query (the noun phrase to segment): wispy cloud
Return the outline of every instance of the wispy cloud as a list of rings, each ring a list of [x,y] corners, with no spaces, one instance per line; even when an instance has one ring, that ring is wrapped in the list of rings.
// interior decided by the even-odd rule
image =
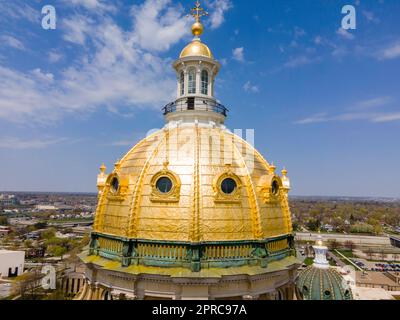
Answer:
[[[340,28],[337,29],[336,34],[337,34],[341,37],[348,40],[353,40],[355,37],[352,33],[340,27]]]
[[[388,96],[384,96],[382,97],[378,97],[366,100],[361,101],[355,104],[355,105],[351,108],[356,110],[359,109],[369,109],[384,106],[393,101],[393,98]]]
[[[0,149],[15,149],[19,150],[32,149],[43,149],[56,144],[65,143],[68,139],[64,138],[52,139],[23,139],[15,137],[4,137],[0,139]]]
[[[233,59],[240,62],[244,62],[245,58],[244,60],[244,49],[243,47],[239,47],[234,49],[232,55],[233,53]]]
[[[46,70],[37,68],[33,70],[19,71],[7,65],[0,64],[0,118],[13,122],[50,124],[67,114],[79,114],[91,112],[99,107],[125,109],[124,115],[140,108],[158,108],[174,96],[175,82],[171,74],[170,59],[160,56],[173,45],[185,37],[190,30],[188,26],[189,20],[184,18],[185,12],[181,5],[173,5],[171,0],[146,0],[142,5],[136,6],[132,13],[134,19],[133,28],[123,29],[107,12],[92,15],[90,10],[83,15],[79,10],[63,18],[60,31],[64,33],[64,39],[72,44],[79,53],[67,66],[54,75]],[[85,1],[85,5],[95,8],[106,2],[100,1]],[[60,57],[53,53],[51,61],[58,61]]]
[[[243,88],[245,92],[247,92],[258,93],[259,91],[259,87],[255,85],[254,85],[249,81],[248,81],[244,84]]]
[[[312,59],[305,55],[300,55],[302,56],[294,57],[290,58],[283,66],[285,68],[295,68],[309,64],[310,64],[314,61]]]
[[[24,45],[21,41],[14,37],[9,35],[1,35],[0,38],[0,43],[1,43],[12,48],[24,51],[26,49]]]
[[[101,12],[105,11],[116,12],[117,8],[116,6],[110,3],[110,1],[98,0],[63,0],[63,2],[69,5],[75,6],[78,7],[82,7],[89,10]]]
[[[345,112],[339,114],[333,115],[326,113],[320,113],[314,114],[308,117],[295,121],[296,124],[303,124],[301,125],[329,122],[358,121],[366,121],[374,123],[378,123],[391,122],[400,120],[400,112],[376,111],[370,111],[374,108],[386,106],[390,103],[394,101],[391,97],[378,97],[373,99],[365,100],[356,103],[352,106],[348,108]]]
[[[375,16],[374,12],[366,10],[364,10],[363,9],[362,14],[367,20],[367,21],[375,23],[380,23],[380,19]]]
[[[392,44],[387,47],[383,49],[378,52],[377,56],[379,60],[389,60],[393,59],[398,58],[400,57],[400,42],[399,42]]]
[[[229,0],[213,0],[215,1],[210,1],[208,2],[208,6],[211,10],[210,18],[211,28],[211,29],[215,29],[221,26],[222,24],[225,20],[224,16],[226,12],[232,8],[233,6],[232,2]]]

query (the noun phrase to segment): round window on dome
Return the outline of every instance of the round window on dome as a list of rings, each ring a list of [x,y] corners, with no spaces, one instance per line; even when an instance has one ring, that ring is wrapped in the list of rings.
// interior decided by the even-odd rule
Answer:
[[[271,191],[273,195],[277,195],[279,191],[279,185],[277,181],[275,180],[272,182]]]
[[[173,184],[170,178],[166,177],[162,177],[158,179],[156,183],[156,187],[158,191],[164,194],[168,193],[172,190]]]
[[[236,189],[237,188],[237,184],[235,180],[231,178],[227,178],[223,180],[221,184],[221,189],[223,193],[228,194],[228,195],[233,193]]]
[[[113,193],[117,193],[119,189],[119,181],[117,177],[114,177],[111,182],[111,190]]]

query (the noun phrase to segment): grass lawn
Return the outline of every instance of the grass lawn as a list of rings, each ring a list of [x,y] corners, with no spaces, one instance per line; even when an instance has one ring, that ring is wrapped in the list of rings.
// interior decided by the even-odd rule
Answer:
[[[354,256],[352,251],[350,250],[345,250],[341,249],[340,251],[338,248],[337,252],[338,251],[346,257],[349,258],[353,258],[356,256]]]

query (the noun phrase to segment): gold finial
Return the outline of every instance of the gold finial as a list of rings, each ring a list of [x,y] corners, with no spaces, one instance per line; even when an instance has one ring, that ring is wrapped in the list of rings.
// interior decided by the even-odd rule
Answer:
[[[115,164],[115,169],[118,170],[120,169],[121,163],[119,159]]]
[[[281,172],[283,176],[286,176],[288,172],[285,167],[284,167],[282,171]]]
[[[163,166],[164,170],[167,170],[169,165],[169,161],[167,159],[164,163],[163,161]]]
[[[208,16],[208,12],[205,11],[200,5],[199,1],[196,1],[196,6],[192,9],[190,14],[194,17],[196,21],[192,26],[192,32],[194,36],[199,37],[203,32],[204,28],[201,22],[200,23],[200,18],[204,16]]]
[[[100,168],[100,171],[101,173],[105,173],[106,169],[106,167],[104,163],[103,163]]]
[[[276,169],[276,167],[273,162],[272,162],[269,168],[271,174],[274,174]]]

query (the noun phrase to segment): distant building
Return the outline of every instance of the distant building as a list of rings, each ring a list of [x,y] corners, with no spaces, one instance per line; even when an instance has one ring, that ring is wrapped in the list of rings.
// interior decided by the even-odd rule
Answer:
[[[15,195],[0,194],[0,206],[12,206],[19,205],[19,201],[18,200],[15,196]]]
[[[9,227],[5,226],[0,226],[0,237],[2,237],[8,235],[11,231]]]
[[[390,236],[390,241],[392,246],[399,248],[400,248],[400,236]]]
[[[334,231],[334,227],[333,226],[329,224],[325,224],[323,227],[323,229],[329,232],[333,232]]]
[[[18,251],[0,250],[0,278],[9,277],[14,277],[18,276],[22,274],[24,269],[25,255],[25,251]]]
[[[37,205],[36,208],[38,211],[48,211],[57,210],[57,207],[53,205]]]

